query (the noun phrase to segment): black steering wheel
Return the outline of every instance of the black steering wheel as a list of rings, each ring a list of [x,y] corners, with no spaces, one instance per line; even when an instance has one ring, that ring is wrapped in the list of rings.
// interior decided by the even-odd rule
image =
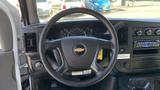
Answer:
[[[39,45],[39,51],[42,62],[44,66],[47,71],[53,78],[62,83],[69,86],[76,87],[83,87],[92,85],[104,79],[112,70],[116,62],[119,47],[118,42],[117,35],[115,30],[111,23],[103,16],[95,11],[83,8],[73,8],[61,12],[56,15],[50,20],[41,33]],[[109,40],[88,36],[73,36],[65,37],[53,40],[47,40],[46,38],[49,32],[53,26],[57,21],[63,17],[74,13],[78,13],[87,14],[91,15],[95,17],[104,24],[111,35],[111,40]],[[110,59],[110,61],[107,67],[103,67],[97,63],[97,58],[99,51],[102,48],[111,49],[112,53],[112,55]],[[47,50],[54,50],[52,49],[57,49],[59,54],[55,54],[61,58],[56,61],[61,61],[61,65],[57,68],[56,69],[51,66],[55,64],[51,64],[47,57]],[[84,80],[83,79],[80,75],[81,79],[77,79],[75,76],[78,74],[89,74],[93,73],[95,74],[91,77]],[[68,72],[72,72],[70,76],[68,76]]]

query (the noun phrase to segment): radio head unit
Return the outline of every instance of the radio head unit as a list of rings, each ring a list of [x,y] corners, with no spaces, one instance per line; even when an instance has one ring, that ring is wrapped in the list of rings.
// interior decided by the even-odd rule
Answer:
[[[160,40],[138,40],[134,41],[134,48],[159,48],[160,46]]]

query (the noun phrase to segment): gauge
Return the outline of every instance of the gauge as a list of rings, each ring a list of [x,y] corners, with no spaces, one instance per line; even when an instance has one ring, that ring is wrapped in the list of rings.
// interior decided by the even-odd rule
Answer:
[[[67,37],[68,35],[69,30],[67,29],[63,29],[62,31],[61,29],[60,36],[61,37]]]
[[[93,29],[88,27],[85,29],[86,31],[87,36],[93,36]]]
[[[82,29],[79,28],[75,28],[73,29],[68,32],[68,36],[86,36],[86,32]]]

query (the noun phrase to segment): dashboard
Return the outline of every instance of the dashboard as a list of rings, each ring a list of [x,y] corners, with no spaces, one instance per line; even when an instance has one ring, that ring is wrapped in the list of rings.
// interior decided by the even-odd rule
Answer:
[[[73,22],[69,22],[64,24],[65,23],[60,23],[57,25],[53,26],[52,30],[50,31],[48,37],[46,38],[51,39],[55,39],[71,36],[91,36],[100,37],[107,38],[106,36],[110,35],[109,34],[109,32],[106,32],[106,29],[104,25],[99,22],[94,22],[96,21],[90,22],[91,21],[85,22],[80,21],[78,22],[74,22],[74,25]]]
[[[114,26],[117,32],[117,34],[119,42],[119,53],[117,58],[117,62],[115,68],[118,72],[125,73],[135,73],[148,72],[153,71],[160,70],[160,24],[159,22],[155,22],[152,20],[131,20],[123,19],[125,20],[119,19],[110,19],[111,22]],[[111,39],[110,33],[105,31],[107,30],[106,29],[102,23],[96,20],[84,20],[80,21],[73,21],[59,22],[53,26],[53,27],[47,38],[49,40],[56,39],[64,37],[73,36],[90,36],[97,37],[105,39]],[[34,69],[36,71],[40,71],[44,69],[37,67],[37,63],[41,63],[41,62],[38,51],[38,47],[39,39],[41,32],[46,24],[37,24],[35,25],[26,26],[23,30],[25,50],[26,55],[31,59],[30,64],[31,64],[30,68]]]

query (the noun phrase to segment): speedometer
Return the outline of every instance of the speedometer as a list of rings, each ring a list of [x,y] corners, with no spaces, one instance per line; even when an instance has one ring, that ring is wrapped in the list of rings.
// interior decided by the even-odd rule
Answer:
[[[92,36],[93,34],[93,29],[88,27],[82,27],[84,28],[77,27],[73,27],[71,28],[65,28],[60,31],[60,37],[64,37],[73,36]]]
[[[75,28],[73,29],[68,32],[68,36],[86,36],[86,32],[83,30],[79,28]]]

